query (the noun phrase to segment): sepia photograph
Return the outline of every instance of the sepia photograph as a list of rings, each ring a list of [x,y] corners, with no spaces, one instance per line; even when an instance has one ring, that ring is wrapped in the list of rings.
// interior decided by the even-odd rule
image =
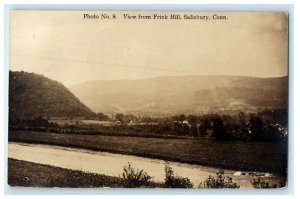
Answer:
[[[37,10],[11,10],[9,22],[9,54],[8,147],[7,184],[12,187],[106,188],[163,188],[215,189],[286,189],[288,185],[288,127],[289,59],[288,48],[289,14],[285,12],[203,12],[169,11]]]

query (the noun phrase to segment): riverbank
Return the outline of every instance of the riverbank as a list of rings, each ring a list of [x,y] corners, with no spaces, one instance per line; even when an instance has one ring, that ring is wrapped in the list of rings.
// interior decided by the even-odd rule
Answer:
[[[223,168],[226,169],[258,171],[281,173],[286,170],[287,164],[287,143],[241,142],[232,141],[228,142],[224,141],[220,142],[212,140],[174,139],[131,137],[110,136],[92,135],[64,134],[40,132],[9,131],[9,141],[14,141],[27,143],[44,144],[78,148],[115,153],[133,155],[143,157],[154,158],[171,161]]]

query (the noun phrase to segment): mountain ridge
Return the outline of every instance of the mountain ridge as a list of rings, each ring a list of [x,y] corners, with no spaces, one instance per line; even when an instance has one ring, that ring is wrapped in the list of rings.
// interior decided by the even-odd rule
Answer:
[[[221,75],[203,76],[191,75],[193,76],[171,76],[159,77],[135,80],[94,80],[82,83],[69,87],[72,92],[82,101],[97,112],[114,113],[120,112],[125,113],[146,115],[150,116],[157,115],[185,113],[198,114],[210,112],[215,112],[223,110],[237,109],[237,107],[232,107],[229,105],[237,102],[245,106],[239,109],[242,111],[253,111],[260,108],[283,108],[287,107],[288,86],[288,76],[266,78],[242,76],[225,76]]]
[[[92,111],[85,105],[70,91],[61,83],[39,74],[32,73],[21,71],[9,71],[9,117],[21,118],[40,117],[40,116],[47,117],[52,117],[56,116],[63,117],[93,116],[95,113]]]
[[[189,75],[177,76],[173,76],[169,75],[171,76],[164,76],[150,77],[138,79],[95,79],[81,82],[70,85],[67,87],[72,87],[76,86],[90,82],[91,83],[102,82],[100,81],[107,82],[114,82],[125,81],[123,82],[129,81],[127,82],[134,81],[140,81],[157,79],[164,78],[176,78],[187,77],[185,78],[194,77],[231,77],[244,78],[248,78],[267,79],[274,79],[281,78],[285,78],[289,77],[287,75],[270,77],[261,77],[255,76],[237,75]]]

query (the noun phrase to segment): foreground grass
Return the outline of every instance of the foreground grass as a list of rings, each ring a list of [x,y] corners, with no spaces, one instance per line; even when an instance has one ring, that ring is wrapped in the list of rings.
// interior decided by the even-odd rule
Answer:
[[[121,179],[117,177],[108,176],[99,174],[89,173],[84,172],[80,171],[61,168],[52,166],[33,163],[25,161],[17,160],[9,158],[8,161],[8,184],[12,186],[35,187],[67,187],[80,188],[103,187],[112,187],[116,188],[125,187]],[[162,185],[153,182],[148,185],[149,188],[158,187]]]
[[[121,183],[119,178],[99,174],[87,173],[80,171],[73,170],[60,168],[46,165],[39,164],[23,161],[8,158],[8,184],[12,186],[38,187],[121,187]]]
[[[282,173],[287,167],[287,147],[286,143],[273,143],[251,142],[238,142],[234,141],[226,142],[219,142],[212,140],[175,139],[133,137],[92,135],[62,134],[55,133],[37,132],[9,131],[9,141],[13,141],[54,145],[70,147],[83,148],[93,150],[135,155],[145,157],[156,158],[166,160],[204,165],[230,169],[260,171],[275,172]]]

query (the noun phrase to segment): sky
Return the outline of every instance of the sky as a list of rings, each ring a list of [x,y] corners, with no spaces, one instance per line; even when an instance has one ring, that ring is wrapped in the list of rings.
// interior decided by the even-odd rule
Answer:
[[[221,13],[199,12],[172,12],[172,14],[189,15],[209,16],[210,20],[199,20],[143,19],[124,19],[124,14],[137,15],[170,14],[170,12],[139,12],[125,11],[113,12],[106,11],[25,11],[19,10],[10,12],[10,41],[9,64],[10,70],[32,72],[44,75],[52,79],[59,81],[68,86],[91,80],[140,79],[162,76],[207,75],[234,75],[264,77],[275,77],[287,75],[288,67],[288,17],[286,13],[272,12]],[[110,16],[116,14],[117,19],[83,19],[83,14],[97,15],[106,14]],[[226,16],[226,20],[212,20],[214,14],[221,16]]]

